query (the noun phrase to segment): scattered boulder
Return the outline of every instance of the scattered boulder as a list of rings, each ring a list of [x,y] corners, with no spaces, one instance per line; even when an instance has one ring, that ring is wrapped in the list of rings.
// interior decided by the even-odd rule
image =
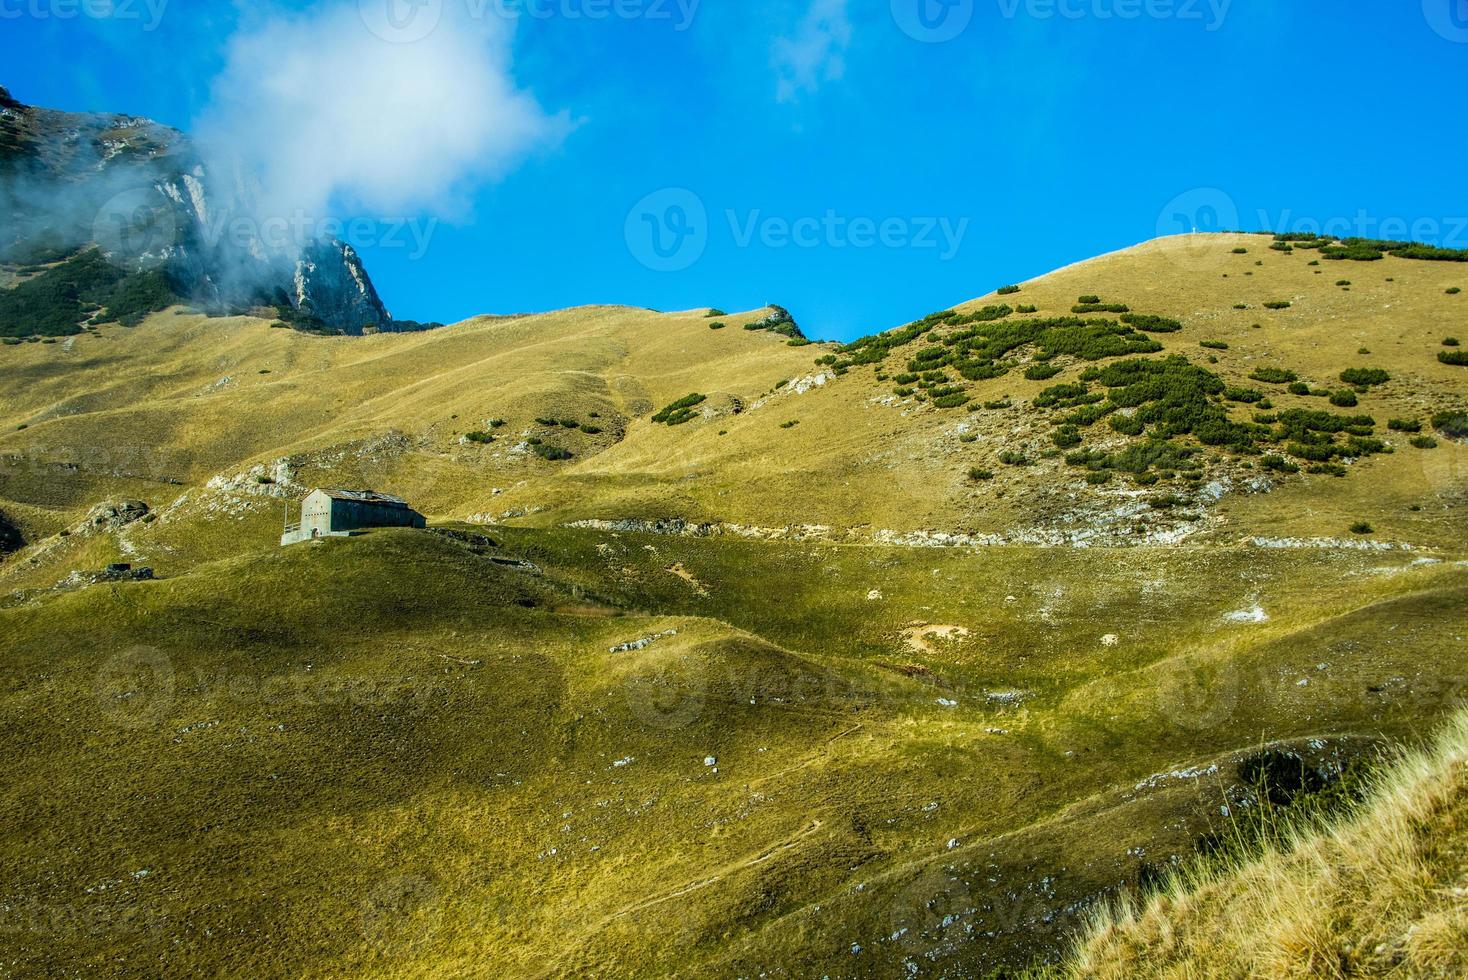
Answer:
[[[55,586],[58,591],[72,591],[103,583],[140,582],[156,580],[154,569],[147,567],[135,568],[125,563],[114,563],[103,570],[94,572],[74,571]]]
[[[73,533],[84,535],[114,532],[124,527],[146,518],[150,513],[150,508],[145,502],[134,500],[126,500],[104,503],[94,507],[77,527],[73,529]]]

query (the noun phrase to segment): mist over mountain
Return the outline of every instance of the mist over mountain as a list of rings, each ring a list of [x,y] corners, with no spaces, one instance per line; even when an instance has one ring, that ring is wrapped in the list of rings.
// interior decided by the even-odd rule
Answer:
[[[270,214],[261,203],[259,178],[234,158],[205,152],[185,134],[144,118],[118,114],[78,114],[27,106],[0,90],[0,260],[42,275],[47,265],[75,259],[80,251],[93,248],[120,274],[111,287],[148,293],[150,308],[169,300],[184,301],[219,312],[272,307],[281,319],[304,330],[352,334],[421,328],[415,321],[396,321],[386,309],[355,249],[329,232],[333,224],[298,213]]]

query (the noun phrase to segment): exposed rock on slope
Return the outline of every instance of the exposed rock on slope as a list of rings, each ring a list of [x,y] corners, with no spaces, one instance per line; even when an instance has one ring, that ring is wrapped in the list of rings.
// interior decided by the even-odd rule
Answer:
[[[0,97],[0,260],[25,266],[56,261],[94,243],[111,263],[129,272],[162,271],[176,296],[229,310],[272,305],[297,325],[349,334],[397,329],[355,251],[343,242],[321,238],[297,226],[299,216],[261,214],[254,177],[203,155],[183,133],[146,119],[123,115],[70,113],[25,106],[4,93]]]

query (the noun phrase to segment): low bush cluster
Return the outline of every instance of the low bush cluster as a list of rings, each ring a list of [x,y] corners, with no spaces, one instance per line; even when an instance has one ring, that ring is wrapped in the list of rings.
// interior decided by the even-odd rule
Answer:
[[[1298,382],[1298,375],[1290,370],[1266,366],[1255,369],[1249,376],[1251,380],[1269,384],[1292,384]]]
[[[1391,381],[1391,375],[1385,370],[1373,368],[1351,368],[1342,372],[1339,379],[1343,382],[1358,387],[1363,388],[1381,385]]]
[[[1447,437],[1457,439],[1468,439],[1468,410],[1449,410],[1435,414],[1432,421],[1433,427]]]
[[[1128,313],[1120,318],[1122,322],[1139,330],[1151,333],[1171,333],[1180,331],[1182,327],[1181,322],[1171,318],[1149,314],[1136,314]]]
[[[667,405],[651,418],[654,423],[676,426],[690,421],[697,416],[696,407],[707,400],[707,396],[697,393],[691,393]]]

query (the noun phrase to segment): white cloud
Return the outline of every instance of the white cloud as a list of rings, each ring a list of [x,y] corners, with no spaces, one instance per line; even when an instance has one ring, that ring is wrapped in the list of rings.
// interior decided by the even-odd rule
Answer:
[[[773,66],[778,74],[777,97],[781,102],[794,102],[802,93],[815,92],[823,83],[841,80],[845,70],[844,56],[852,41],[852,26],[847,13],[847,0],[813,0],[793,36],[776,38],[772,51]]]
[[[531,95],[519,88],[510,73],[512,26],[501,19],[454,13],[466,5],[444,4],[444,19],[426,36],[407,43],[391,43],[369,29],[354,0],[298,13],[271,13],[246,25],[227,42],[224,68],[212,86],[211,103],[196,127],[202,140],[233,153],[261,176],[261,214],[325,216],[336,203],[379,216],[456,208],[476,182],[501,176],[536,148],[559,139],[569,127],[565,117],[547,115]]]

